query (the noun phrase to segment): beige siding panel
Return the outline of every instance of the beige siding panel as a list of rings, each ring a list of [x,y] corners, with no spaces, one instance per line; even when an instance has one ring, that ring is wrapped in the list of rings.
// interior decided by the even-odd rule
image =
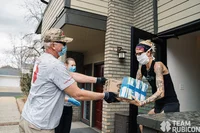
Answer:
[[[164,31],[181,25],[198,19],[200,18],[200,0],[174,0],[167,3],[162,6],[158,7],[158,32]],[[158,3],[162,1],[160,0],[159,0]],[[160,5],[159,3],[158,5]]]
[[[145,21],[149,21],[150,19],[153,20],[153,12],[151,9],[149,12],[145,12],[138,17],[135,17],[135,23],[138,24],[146,24]]]
[[[166,11],[170,9],[175,8],[180,5],[186,3],[186,5],[188,0],[174,0],[160,7],[158,7],[158,14]],[[175,12],[177,11],[175,10],[174,10]],[[191,0],[190,1],[191,3]]]
[[[153,20],[151,23],[144,25],[138,25],[134,26],[144,30],[149,29],[154,29],[154,26],[152,24]]]
[[[199,20],[200,16],[200,12],[198,13],[197,13],[194,15],[192,15],[188,17],[174,22],[168,25],[167,25],[160,27],[159,28],[159,32],[164,31],[168,29],[169,29],[182,25],[186,23],[188,23],[192,21],[197,20],[197,17]]]
[[[56,19],[56,17],[60,14],[64,7],[64,0],[52,0],[50,4],[46,10],[43,18],[42,29],[42,34],[47,30],[49,29]]]
[[[134,8],[134,15],[135,13],[138,17],[141,13],[148,12],[149,10],[153,5],[153,3],[151,2],[145,2],[141,4],[139,2],[138,5],[133,4],[135,5]],[[141,8],[141,7],[145,7],[146,8]]]
[[[140,0],[136,0],[138,1],[134,1],[134,7],[133,11],[134,15],[133,14],[134,18],[133,25],[138,28],[144,30],[145,30],[152,33],[154,32],[154,30],[153,25],[154,27],[153,20],[153,1],[146,0],[142,1]]]
[[[187,10],[185,10],[176,14],[173,15],[169,17],[167,17],[164,19],[160,20],[158,26],[161,27],[165,25],[167,25],[171,23],[173,23],[182,19],[185,19],[192,16],[193,15],[195,15],[200,12],[200,3],[199,5],[194,7]]]
[[[88,12],[102,15],[107,16],[108,8],[108,0],[71,0],[71,8],[72,8],[85,11]]]
[[[158,0],[158,5],[157,3],[158,7],[159,7],[163,6],[168,3],[174,0]]]
[[[80,3],[78,4],[82,3],[81,4],[83,3],[81,2],[86,3],[98,5],[104,7],[108,7],[108,0],[75,0],[71,0],[71,5],[73,5],[75,1],[78,2]]]
[[[159,22],[160,22],[159,26],[165,25],[175,21],[176,20],[183,19],[181,18],[191,17],[189,16],[194,15],[200,11],[200,4],[192,8],[186,9],[188,10],[184,10],[180,12],[179,12],[176,14],[170,15],[172,16],[167,16],[163,19],[160,19]]]
[[[64,6],[64,0],[54,0],[49,6],[46,12],[45,11],[45,16],[43,20],[44,21],[43,25],[44,23],[43,28],[43,32],[44,32],[51,27],[51,26],[56,19],[56,18],[59,14],[63,8]]]
[[[181,5],[175,6],[174,6],[170,8],[164,10],[160,10],[160,13],[158,12],[158,20],[164,19],[171,16],[184,11],[187,10],[188,10],[195,7],[196,5],[197,7],[200,3],[200,0],[196,2],[194,2],[190,0],[190,1],[182,3],[181,4],[179,3]],[[160,8],[158,8],[158,11],[159,11]],[[198,11],[197,9],[196,12]]]

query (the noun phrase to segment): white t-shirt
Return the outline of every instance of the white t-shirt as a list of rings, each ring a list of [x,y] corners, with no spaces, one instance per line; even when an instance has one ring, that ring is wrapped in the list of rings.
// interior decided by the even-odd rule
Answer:
[[[53,129],[58,126],[62,113],[63,109],[64,101],[65,94],[63,90],[75,82],[73,78],[70,75],[64,64],[53,56],[53,55],[47,53],[43,53],[37,60],[35,64],[33,74],[30,92],[22,112],[22,117],[37,127],[41,129]]]

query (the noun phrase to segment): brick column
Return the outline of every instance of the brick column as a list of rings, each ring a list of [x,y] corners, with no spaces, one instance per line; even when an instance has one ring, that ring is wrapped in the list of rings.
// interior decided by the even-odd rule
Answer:
[[[107,78],[121,79],[125,76],[129,76],[130,74],[130,50],[131,44],[130,46],[131,40],[131,27],[133,23],[133,1],[135,0],[109,0],[108,5],[107,29],[106,33],[105,46],[105,58],[104,62],[105,66],[104,71],[104,76]],[[107,104],[104,100],[103,105],[102,127],[102,133],[114,133],[114,120],[115,120],[114,115],[117,111],[117,113],[121,112],[124,113],[129,111],[129,104],[125,103],[117,103]],[[127,50],[126,57],[122,62],[118,58],[117,47],[118,46],[122,47],[126,52]]]

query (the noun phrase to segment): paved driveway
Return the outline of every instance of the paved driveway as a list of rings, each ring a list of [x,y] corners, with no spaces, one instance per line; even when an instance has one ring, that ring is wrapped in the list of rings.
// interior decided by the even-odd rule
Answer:
[[[19,133],[18,122],[19,124],[20,113],[19,113],[16,101],[17,100],[13,97],[0,97],[0,133]]]
[[[69,133],[100,133],[98,132],[93,129],[88,127],[89,128],[81,128],[71,129],[71,132]]]
[[[14,92],[0,92],[0,97],[11,97],[22,96],[23,94],[24,93]]]
[[[69,133],[100,133],[100,131],[97,131],[85,124],[81,122],[72,122],[71,132]]]

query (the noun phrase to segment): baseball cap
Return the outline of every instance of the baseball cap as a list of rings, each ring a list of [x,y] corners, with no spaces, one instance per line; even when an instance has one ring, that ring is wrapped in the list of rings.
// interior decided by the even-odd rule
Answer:
[[[55,41],[59,42],[62,42],[67,43],[72,42],[73,38],[70,38],[65,36],[63,31],[60,29],[56,28],[52,28],[50,29],[44,33],[44,34],[43,38],[44,42],[57,42]]]

